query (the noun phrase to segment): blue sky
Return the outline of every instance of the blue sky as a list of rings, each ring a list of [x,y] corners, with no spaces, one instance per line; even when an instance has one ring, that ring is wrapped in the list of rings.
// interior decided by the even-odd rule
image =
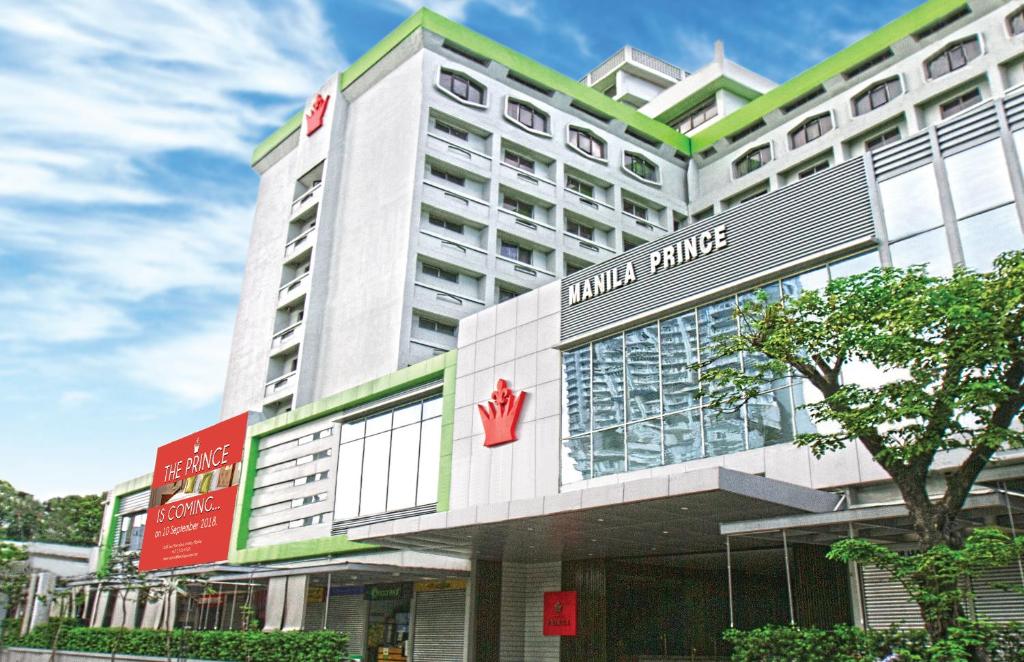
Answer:
[[[257,181],[247,162],[253,146],[291,114],[324,79],[358,57],[421,4],[410,0],[319,2],[291,0],[263,4],[246,0],[166,0],[126,3],[109,0],[43,0],[6,7],[0,35],[0,285],[0,340],[8,353],[0,365],[0,477],[40,497],[97,491],[152,469],[156,446],[216,422]],[[529,0],[441,0],[428,6],[575,78],[627,43],[694,71],[710,59],[715,38],[724,40],[727,57],[782,82],[918,4],[911,0],[754,1],[536,2]]]

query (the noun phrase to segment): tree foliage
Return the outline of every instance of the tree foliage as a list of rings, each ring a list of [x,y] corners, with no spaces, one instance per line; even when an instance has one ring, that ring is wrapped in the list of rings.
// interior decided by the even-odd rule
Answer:
[[[38,528],[43,516],[42,506],[34,498],[31,494],[16,490],[12,484],[0,479],[0,539],[24,541],[31,540]]]
[[[31,494],[17,490],[11,483],[0,479],[0,539],[41,542],[89,546],[97,543],[102,524],[104,500],[102,495],[75,495],[52,498],[44,502],[39,502]]]
[[[818,431],[797,435],[796,444],[809,447],[816,456],[859,442],[892,478],[906,505],[922,552],[941,545],[958,550],[963,544],[964,528],[958,519],[975,480],[998,449],[1024,447],[1020,416],[1024,402],[1024,254],[1017,252],[999,256],[992,272],[976,273],[958,268],[951,277],[930,277],[922,266],[908,269],[878,268],[859,275],[832,280],[825,288],[774,301],[762,294],[744,303],[737,312],[738,332],[723,337],[700,362],[712,407],[731,408],[765,390],[773,380],[790,372],[817,390],[820,399],[806,406]],[[941,467],[944,490],[938,496],[929,494],[928,477]],[[745,358],[742,370],[722,358],[739,353]],[[950,626],[952,614],[948,613],[933,626],[944,632]]]

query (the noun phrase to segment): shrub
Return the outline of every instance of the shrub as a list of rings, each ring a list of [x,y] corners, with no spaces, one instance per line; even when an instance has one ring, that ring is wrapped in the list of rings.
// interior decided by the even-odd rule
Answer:
[[[732,662],[776,662],[782,660],[799,660],[803,662],[875,662],[895,653],[898,662],[964,662],[972,660],[972,649],[984,651],[992,662],[1018,662],[1024,659],[1024,625],[1016,623],[1002,624],[961,619],[949,632],[947,637],[932,644],[924,630],[901,630],[894,628],[883,630],[862,630],[845,624],[826,629],[771,625],[746,631],[732,629],[725,632],[722,637],[733,646]]]
[[[62,650],[109,653],[116,647],[119,654],[161,657],[186,657],[196,659],[234,661],[248,659],[261,662],[334,662],[347,654],[347,634],[331,631],[293,631],[289,632],[233,631],[196,631],[176,630],[170,633],[159,630],[75,627],[65,625],[60,632],[57,647]],[[36,628],[25,637],[10,641],[7,645],[48,649],[52,647],[55,625],[48,624]]]

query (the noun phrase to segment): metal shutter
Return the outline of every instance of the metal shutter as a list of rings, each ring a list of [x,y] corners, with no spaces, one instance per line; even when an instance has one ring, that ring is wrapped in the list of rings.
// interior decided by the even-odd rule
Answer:
[[[465,635],[465,609],[466,593],[465,589],[420,592],[416,594],[415,613],[413,627],[412,656],[413,662],[451,662],[463,659],[463,647]]]
[[[121,497],[119,504],[118,514],[124,514],[139,511],[147,510],[150,497],[150,493],[147,489],[139,492],[127,495]]]
[[[1017,565],[987,571],[973,581],[972,587],[975,594],[975,609],[979,616],[983,616],[993,621],[999,622],[1020,621],[1024,620],[1024,596],[1012,589],[1020,590],[1022,583],[1021,573]],[[1005,588],[1010,586],[1011,590]]]
[[[327,609],[327,629],[344,632],[348,635],[348,652],[350,656],[361,656],[364,652],[367,623],[367,614],[368,602],[361,593],[356,595],[333,595],[329,597],[329,603]]]
[[[918,606],[910,597],[902,585],[893,579],[888,572],[873,566],[860,566],[861,587],[866,627],[872,629],[883,629],[896,624],[901,624],[905,627],[922,628],[923,623]]]

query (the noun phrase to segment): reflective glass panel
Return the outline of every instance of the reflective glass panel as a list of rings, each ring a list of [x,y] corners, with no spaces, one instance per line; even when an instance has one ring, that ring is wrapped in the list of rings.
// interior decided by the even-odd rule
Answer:
[[[590,346],[588,345],[577,349],[563,353],[563,409],[563,436],[570,436],[589,431],[591,415],[590,405],[591,383],[591,355]]]
[[[439,416],[442,414],[443,401],[443,397],[439,397],[423,402],[423,419],[427,419]]]
[[[1013,195],[1004,152],[1000,140],[993,140],[945,158],[945,163],[950,189],[957,218],[963,218],[1013,200]]]
[[[627,446],[628,466],[629,472],[662,465],[661,434],[661,419],[654,420],[631,424],[627,426]]]
[[[422,408],[420,403],[416,403],[393,411],[393,418],[392,427],[397,428],[413,423],[419,422]]]
[[[593,424],[594,430],[622,423],[624,419],[624,383],[623,374],[624,370],[623,337],[620,335],[593,343],[593,390],[592,394]]]
[[[624,436],[622,426],[614,428],[593,432],[593,477],[625,472]]]
[[[702,454],[702,438],[700,409],[696,408],[685,412],[664,416],[664,426],[665,464],[674,464],[700,458]]]
[[[796,297],[805,291],[822,289],[827,285],[828,279],[828,272],[825,267],[791,277],[782,282],[783,295],[786,297]]]
[[[367,419],[365,423],[366,427],[365,434],[367,436],[380,433],[391,428],[391,412],[387,412]]]
[[[818,432],[826,432],[825,426],[816,426],[808,411],[803,406],[807,404],[820,401],[822,396],[817,389],[805,379],[799,378],[794,379],[792,391],[794,404],[794,436],[798,434]]]
[[[663,398],[665,411],[675,411],[691,407],[698,404],[698,372],[691,367],[698,361],[696,316],[693,312],[662,321],[660,332]]]
[[[386,507],[386,499],[388,484],[388,466],[390,446],[389,441],[391,432],[387,432],[366,438],[364,451],[363,462],[360,515],[366,515],[384,512]]]
[[[959,228],[966,267],[981,271],[988,271],[992,269],[994,259],[1002,252],[1024,248],[1020,222],[1014,205],[1010,204],[960,221]]]
[[[867,253],[834,263],[829,266],[829,272],[832,279],[849,276],[867,272],[871,269],[880,266],[880,257],[877,251]]]
[[[930,163],[893,178],[879,183],[879,188],[889,239],[894,240],[939,225],[943,223],[938,190],[933,165]]]
[[[715,342],[728,335],[735,335],[737,328],[734,313],[736,305],[733,297],[723,301],[701,307],[698,311],[700,345],[702,362],[712,358],[711,367],[730,367],[737,370],[741,368],[739,354],[719,355],[715,346]],[[704,385],[709,390],[720,390],[724,386],[718,385]]]
[[[417,482],[416,505],[424,505],[437,502],[441,441],[441,417],[434,417],[423,422],[421,426],[421,437],[419,455],[419,468]]]
[[[416,485],[419,455],[420,424],[416,423],[395,429],[392,433],[387,498],[387,510],[398,510],[414,506],[416,501]]]
[[[562,441],[561,472],[561,484],[567,484],[591,478],[590,445],[590,435],[584,435]]]
[[[748,447],[753,448],[788,442],[793,440],[792,405],[789,387],[759,395],[753,398],[746,404],[747,410]]]
[[[337,478],[335,509],[335,519],[348,519],[357,517],[359,513],[359,502],[361,490],[360,480],[362,465],[363,441],[359,440],[353,442],[345,443],[340,446],[338,455],[339,459]]]
[[[745,449],[742,407],[735,410],[723,410],[719,411],[709,408],[703,410],[705,449],[705,456],[715,456],[728,454],[740,451]]]
[[[360,420],[355,422],[347,422],[342,425],[341,434],[341,441],[343,442],[361,438],[364,436],[365,430],[365,420]]]
[[[781,292],[779,283],[772,284],[750,292],[743,293],[738,297],[740,308],[749,303],[753,304],[762,300],[769,304],[775,303],[781,300]],[[744,370],[747,375],[754,375],[759,371],[759,367],[767,361],[767,356],[759,352],[743,352],[743,358]],[[786,372],[773,374],[767,377],[764,383],[766,388],[778,387],[786,384]],[[744,330],[749,330],[751,321],[741,316],[739,322]]]
[[[658,333],[658,326],[653,324],[648,326],[626,332],[625,336],[626,350],[626,362],[628,397],[628,412],[629,420],[639,420],[660,414],[660,384]]]
[[[926,266],[929,273],[935,276],[949,276],[952,272],[952,264],[949,252],[947,239],[944,226],[939,228],[899,242],[893,243],[890,248],[893,266],[905,268],[914,265],[922,264]]]

